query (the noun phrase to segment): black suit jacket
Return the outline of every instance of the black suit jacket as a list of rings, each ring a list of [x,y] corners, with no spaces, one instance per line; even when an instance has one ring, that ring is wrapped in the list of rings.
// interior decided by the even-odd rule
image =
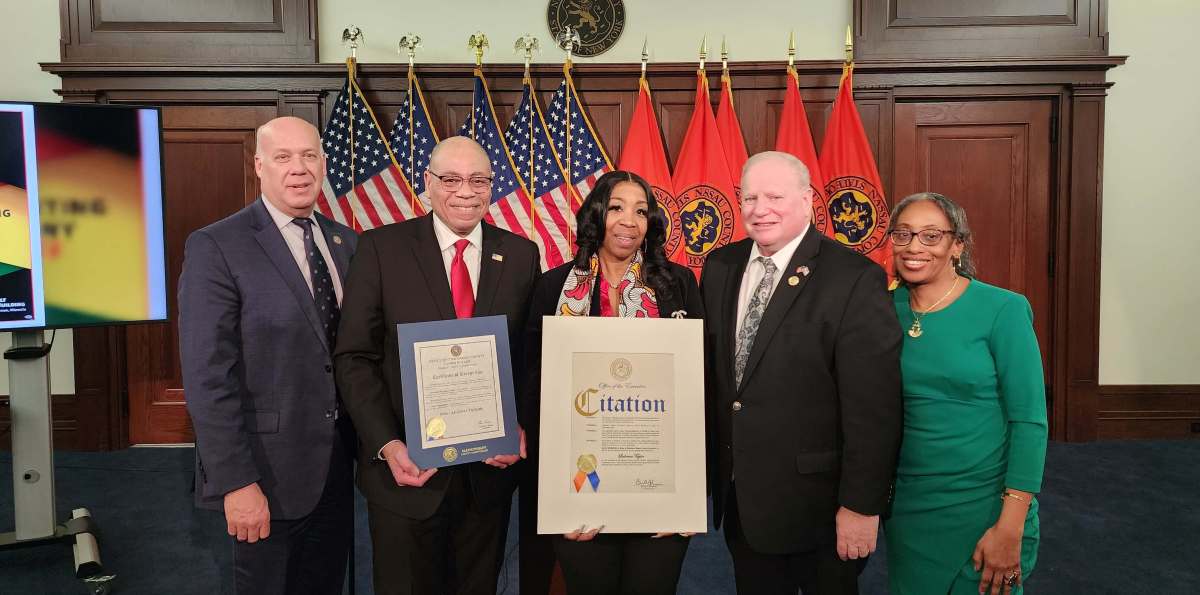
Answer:
[[[527,375],[519,409],[519,417],[527,435],[527,445],[531,447],[537,443],[540,412],[540,381],[543,317],[556,315],[556,308],[563,286],[574,263],[568,262],[545,273],[535,286],[531,300],[528,319],[525,332],[526,365]],[[687,318],[703,319],[704,315],[703,305],[694,275],[689,268],[668,262],[668,270],[672,291],[670,297],[656,296],[660,319],[670,317],[673,312],[684,311]],[[600,283],[593,283],[590,316],[600,316]]]
[[[795,252],[767,306],[746,367],[741,388],[735,386],[733,369],[738,295],[752,244],[748,238],[715,251],[706,259],[700,288],[706,309],[707,400],[709,405],[711,486],[714,498],[714,521],[720,526],[731,484],[736,488],[739,517],[749,545],[764,553],[785,554],[807,551],[835,541],[834,518],[839,505],[866,515],[882,514],[888,501],[902,430],[901,389],[899,370],[901,332],[886,285],[886,276],[877,264],[827,238],[810,226]]]
[[[310,514],[322,494],[334,439],[349,438],[338,433],[333,412],[337,406],[332,354],[311,293],[281,233],[260,199],[233,215],[192,233],[187,240],[178,296],[180,354],[187,407],[196,433],[196,500],[199,507],[222,510],[224,494],[257,481],[266,496],[273,519],[296,519]],[[339,277],[345,281],[358,236],[349,228],[315,213]]]
[[[358,484],[368,500],[395,513],[418,520],[430,517],[439,507],[453,473],[466,473],[477,502],[484,508],[508,502],[516,483],[515,473],[478,463],[442,468],[421,488],[397,486],[387,464],[375,457],[382,446],[394,439],[406,440],[396,324],[456,318],[450,287],[430,215],[370,230],[362,236],[348,275],[335,357],[337,381],[347,409],[358,430],[361,445]],[[529,293],[540,274],[538,248],[530,241],[483,222],[481,261],[474,311],[476,316],[506,315],[514,370],[522,369],[521,334],[527,313]]]

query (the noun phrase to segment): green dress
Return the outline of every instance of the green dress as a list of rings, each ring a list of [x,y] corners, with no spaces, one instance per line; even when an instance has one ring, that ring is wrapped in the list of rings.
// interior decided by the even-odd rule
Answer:
[[[1002,505],[1000,495],[1005,487],[1033,493],[1040,492],[1047,439],[1047,419],[1042,364],[1028,301],[1020,295],[973,279],[963,294],[946,308],[921,317],[923,334],[915,339],[906,332],[914,322],[907,287],[897,288],[893,300],[905,335],[901,359],[904,408],[904,432],[897,471],[893,509],[885,524],[890,592],[907,595],[977,594],[980,577],[970,558],[979,539],[998,519]],[[1026,517],[1021,554],[1022,576],[1028,578],[1036,562],[1039,537],[1038,506],[1035,498]]]

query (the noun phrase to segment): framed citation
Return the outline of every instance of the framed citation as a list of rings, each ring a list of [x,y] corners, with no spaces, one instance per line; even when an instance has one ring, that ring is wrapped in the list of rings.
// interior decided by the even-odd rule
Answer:
[[[578,317],[544,317],[540,446],[537,531],[543,534],[569,533],[585,525],[591,528],[602,526],[605,533],[702,532],[706,530],[706,478],[703,355],[703,329],[701,320]]]
[[[496,455],[519,453],[519,440],[506,316],[495,316],[397,325],[404,411],[406,444],[409,456],[418,467],[425,469],[480,461]]]

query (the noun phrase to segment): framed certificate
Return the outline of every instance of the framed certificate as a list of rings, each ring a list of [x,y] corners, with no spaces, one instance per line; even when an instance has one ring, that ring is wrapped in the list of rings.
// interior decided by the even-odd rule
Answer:
[[[506,316],[487,317],[402,324],[397,325],[404,409],[406,444],[409,456],[418,467],[425,469],[481,461],[492,456],[519,453],[519,442]]]
[[[706,531],[706,477],[703,356],[703,328],[700,320],[575,317],[544,317],[537,533],[554,534],[603,526],[606,533],[700,532]]]

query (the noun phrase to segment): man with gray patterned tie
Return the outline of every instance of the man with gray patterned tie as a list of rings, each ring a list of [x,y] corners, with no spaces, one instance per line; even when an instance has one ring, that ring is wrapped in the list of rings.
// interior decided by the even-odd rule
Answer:
[[[887,289],[887,276],[874,262],[822,235],[811,223],[813,194],[806,165],[790,154],[769,151],[749,158],[742,174],[741,216],[749,238],[714,251],[705,263],[700,286],[706,313],[707,398],[710,430],[710,468],[715,524],[724,524],[739,593],[825,595],[858,593],[857,577],[876,544],[879,516],[887,506],[902,430],[899,366],[901,331]]]

